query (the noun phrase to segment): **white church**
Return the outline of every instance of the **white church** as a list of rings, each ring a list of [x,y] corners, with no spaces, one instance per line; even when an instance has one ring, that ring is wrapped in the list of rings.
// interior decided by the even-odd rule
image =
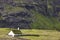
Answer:
[[[15,37],[20,36],[22,34],[20,30],[19,31],[19,26],[17,30],[11,30],[8,34],[8,36]]]

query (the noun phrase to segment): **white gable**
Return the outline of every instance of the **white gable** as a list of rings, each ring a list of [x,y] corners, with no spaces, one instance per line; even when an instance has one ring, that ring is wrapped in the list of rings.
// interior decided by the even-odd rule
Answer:
[[[15,33],[14,35],[13,31],[11,31],[7,34],[10,36],[14,37]]]
[[[18,29],[19,31],[19,26]]]

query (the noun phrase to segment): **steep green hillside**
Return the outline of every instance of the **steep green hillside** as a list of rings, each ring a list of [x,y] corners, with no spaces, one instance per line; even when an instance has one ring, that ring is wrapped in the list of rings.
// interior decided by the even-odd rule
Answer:
[[[20,27],[22,29],[32,29],[30,28],[37,29],[35,28],[40,29],[55,29],[60,30],[60,20],[59,22],[60,18],[60,11],[59,0],[58,1],[54,0],[56,1],[52,0],[29,0],[31,1],[27,0],[10,0],[12,1],[8,0],[0,0],[0,27],[7,28],[5,27],[11,28],[15,28]],[[47,3],[48,3],[48,4],[47,5]]]
[[[60,27],[59,23],[60,25],[60,23],[56,18],[52,17],[48,17],[44,16],[41,14],[40,14],[37,12],[33,10],[32,11],[33,15],[34,13],[33,19],[32,28],[36,28],[40,29],[38,28],[43,29],[59,29]]]

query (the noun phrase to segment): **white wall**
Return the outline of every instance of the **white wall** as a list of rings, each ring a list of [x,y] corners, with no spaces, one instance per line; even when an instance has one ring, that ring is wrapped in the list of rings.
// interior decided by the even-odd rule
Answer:
[[[10,36],[14,37],[15,34],[11,31],[7,34]]]

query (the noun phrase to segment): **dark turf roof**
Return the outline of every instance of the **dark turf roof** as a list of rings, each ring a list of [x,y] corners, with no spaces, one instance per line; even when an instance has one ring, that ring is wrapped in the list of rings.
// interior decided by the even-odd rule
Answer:
[[[21,34],[23,33],[19,30],[12,30],[14,34]]]

